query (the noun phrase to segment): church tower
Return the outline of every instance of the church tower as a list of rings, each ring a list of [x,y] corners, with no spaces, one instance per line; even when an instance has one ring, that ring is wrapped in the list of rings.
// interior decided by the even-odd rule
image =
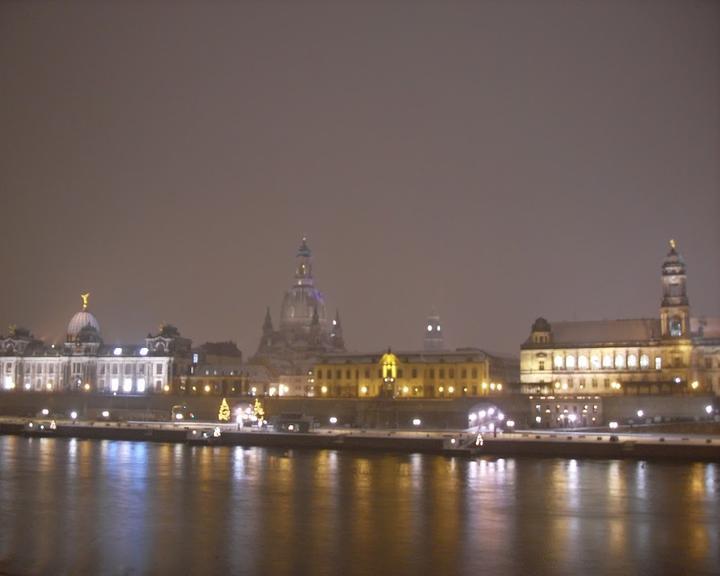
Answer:
[[[670,240],[670,249],[662,265],[662,278],[663,296],[660,310],[661,332],[663,338],[688,338],[690,329],[689,314],[689,304],[686,287],[686,272],[685,263],[677,250],[676,241]]]
[[[433,311],[427,318],[424,331],[424,345],[423,347],[425,351],[438,351],[444,349],[444,334],[441,327],[440,316]]]

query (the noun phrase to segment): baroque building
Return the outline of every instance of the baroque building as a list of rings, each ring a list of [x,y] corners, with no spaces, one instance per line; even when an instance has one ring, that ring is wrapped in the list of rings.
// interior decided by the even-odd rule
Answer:
[[[82,294],[82,307],[69,321],[64,342],[60,345],[48,345],[34,338],[29,330],[12,326],[7,336],[0,336],[0,371],[2,378],[0,389],[5,392],[94,392],[104,394],[138,394],[170,392],[180,384],[180,377],[187,372],[190,362],[190,340],[183,338],[175,326],[163,325],[157,334],[149,334],[142,344],[111,346],[103,342],[98,321],[89,309],[89,294]]]
[[[312,253],[304,237],[296,253],[296,263],[293,283],[285,293],[282,301],[278,326],[274,326],[268,306],[262,328],[262,333],[256,354],[250,359],[250,364],[266,366],[277,377],[282,376],[293,383],[283,385],[304,388],[305,375],[317,356],[330,352],[341,352],[345,350],[345,345],[339,311],[331,321],[327,314],[324,296],[316,287],[313,274]]]
[[[308,374],[308,395],[321,397],[396,398],[450,398],[492,395],[507,392],[508,385],[518,381],[518,359],[492,355],[475,348],[461,348],[456,350],[430,350],[368,354],[330,354],[320,357]]]
[[[569,394],[593,396],[635,394],[720,393],[720,318],[691,317],[687,288],[686,265],[672,240],[663,264],[661,277],[662,295],[658,318],[557,322],[539,318],[533,323],[530,335],[521,347],[521,389],[528,394]]]

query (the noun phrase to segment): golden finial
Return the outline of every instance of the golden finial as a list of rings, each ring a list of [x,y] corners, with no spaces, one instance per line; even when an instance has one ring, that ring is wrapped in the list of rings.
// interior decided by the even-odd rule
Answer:
[[[669,243],[672,250],[675,250],[676,248],[676,242],[674,239],[670,239]]]
[[[83,311],[87,310],[90,293],[84,293],[80,295],[82,300],[82,309]]]

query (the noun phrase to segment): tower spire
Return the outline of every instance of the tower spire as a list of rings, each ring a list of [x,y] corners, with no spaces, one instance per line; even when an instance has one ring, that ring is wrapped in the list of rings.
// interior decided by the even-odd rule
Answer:
[[[661,321],[661,333],[663,337],[689,337],[689,302],[687,294],[686,281],[687,281],[685,264],[677,249],[677,242],[673,238],[670,242],[670,249],[663,262],[662,269],[662,280],[663,296],[660,309]]]
[[[88,309],[89,303],[89,298],[90,294],[89,292],[87,293],[83,293],[79,296],[81,296],[82,304],[82,310],[84,311]]]
[[[273,330],[273,326],[271,317],[270,308],[268,305],[266,308],[266,312],[263,324],[263,332],[265,333],[274,331]]]

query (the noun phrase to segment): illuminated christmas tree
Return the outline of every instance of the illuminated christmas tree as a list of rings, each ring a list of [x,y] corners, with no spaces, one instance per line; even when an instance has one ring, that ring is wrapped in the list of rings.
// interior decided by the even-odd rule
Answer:
[[[223,422],[227,422],[230,420],[231,412],[227,400],[223,397],[220,407],[219,411],[218,416],[219,421]]]
[[[258,421],[258,425],[261,425],[264,418],[265,413],[260,399],[256,398],[254,403],[253,412],[256,417]]]

